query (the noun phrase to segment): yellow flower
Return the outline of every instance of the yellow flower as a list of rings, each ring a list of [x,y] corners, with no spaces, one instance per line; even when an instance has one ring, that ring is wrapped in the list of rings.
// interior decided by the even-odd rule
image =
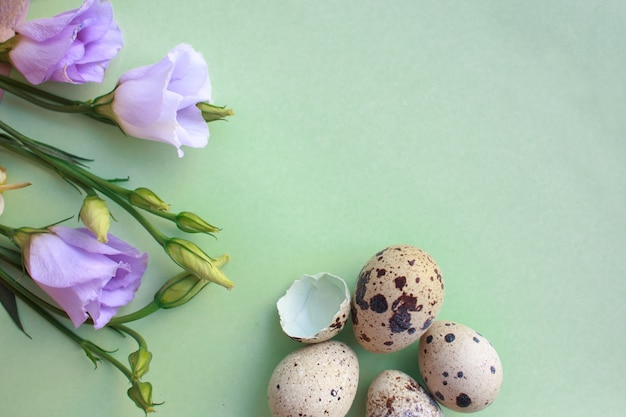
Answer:
[[[4,199],[1,193],[6,190],[13,190],[26,187],[32,184],[28,183],[6,184],[7,178],[6,173],[6,169],[0,165],[0,214],[2,214],[4,210]]]

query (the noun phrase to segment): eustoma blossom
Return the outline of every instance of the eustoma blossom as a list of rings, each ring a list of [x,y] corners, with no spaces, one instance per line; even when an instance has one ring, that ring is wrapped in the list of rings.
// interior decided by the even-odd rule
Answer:
[[[122,33],[114,20],[111,3],[106,0],[87,0],[78,8],[64,12],[53,17],[36,19],[17,24],[14,30],[17,34],[6,42],[3,49],[8,50],[8,60],[31,84],[39,84],[49,80],[79,84],[87,82],[102,82],[109,61],[116,56],[123,44]]]
[[[148,256],[115,236],[109,234],[107,243],[99,242],[94,234],[85,228],[74,229],[63,226],[54,226],[41,230],[30,230],[18,229],[11,238],[21,248],[25,267],[36,284],[65,310],[75,327],[79,327],[90,316],[96,329],[104,327],[117,312],[119,308],[129,303],[133,298],[141,283],[141,279],[147,267]]]
[[[197,148],[206,146],[209,135],[208,123],[198,105],[212,103],[211,86],[206,62],[202,54],[196,51],[189,44],[180,44],[174,48],[158,63],[133,69],[123,74],[114,90],[110,93],[95,100],[93,106],[96,112],[105,116],[114,121],[126,134],[139,138],[171,144],[177,148],[179,156],[183,156],[181,145]]]
[[[235,285],[221,270],[230,258],[225,254],[214,259],[192,241],[167,234],[149,219],[154,216],[174,224],[181,233],[214,235],[220,230],[195,213],[187,211],[170,212],[171,206],[147,187],[127,188],[121,185],[125,178],[104,179],[87,168],[87,159],[21,133],[0,117],[0,148],[61,177],[83,196],[79,216],[85,228],[69,228],[56,223],[52,226],[13,228],[0,223],[0,234],[18,247],[0,246],[0,305],[19,329],[25,332],[21,323],[19,299],[82,349],[94,365],[103,360],[117,368],[131,382],[127,394],[145,413],[154,411],[151,383],[142,379],[148,371],[152,355],[144,338],[126,324],[150,315],[158,310],[178,307],[187,303],[211,282],[230,289]],[[110,60],[117,55],[123,43],[121,32],[114,19],[110,0],[84,0],[80,7],[49,18],[24,21],[30,0],[0,0],[0,95],[6,92],[44,109],[81,115],[117,127],[126,135],[173,145],[182,157],[182,147],[204,148],[210,138],[207,123],[233,115],[232,109],[213,105],[211,84],[204,56],[187,44],[176,45],[160,62],[125,72],[112,91],[106,89],[95,99],[83,101],[67,98],[35,85],[51,80],[77,84],[102,81]],[[110,203],[127,212],[161,247],[182,272],[163,284],[150,302],[137,310],[118,315],[119,310],[133,300],[147,269],[148,255],[109,233],[112,217]],[[112,352],[83,337],[56,317],[70,318],[76,328],[86,322],[96,329],[107,327],[134,340],[137,345],[125,364]],[[0,215],[4,207],[3,191],[24,187],[29,183],[6,184],[6,171],[0,167]],[[19,72],[27,81],[8,76],[10,69],[13,74]],[[24,120],[35,120],[39,114],[31,113]],[[55,208],[48,205],[45,213]]]

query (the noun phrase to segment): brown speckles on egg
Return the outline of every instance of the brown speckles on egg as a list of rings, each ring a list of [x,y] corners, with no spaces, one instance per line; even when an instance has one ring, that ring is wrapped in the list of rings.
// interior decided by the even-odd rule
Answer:
[[[494,401],[498,394],[502,381],[501,364],[498,354],[489,342],[473,330],[463,325],[452,322],[437,321],[433,323],[420,340],[418,351],[418,362],[421,374],[429,390],[434,393],[438,400],[447,407],[457,411],[470,412],[481,410]]]
[[[369,305],[373,312],[379,313],[383,313],[386,312],[388,308],[388,304],[386,299],[384,295],[382,294],[377,294],[370,298]]]
[[[336,317],[334,322],[329,326],[329,328],[338,330],[342,328],[345,322],[345,321],[341,319],[345,319],[347,317],[344,315],[341,316],[343,317]]]
[[[392,307],[393,314],[389,320],[390,328],[393,333],[398,333],[406,331],[411,327],[412,312],[418,311],[416,304],[417,302],[417,298],[413,296],[404,293],[393,302]]]
[[[421,330],[425,330],[424,331],[430,326],[434,319],[433,315],[432,317],[431,315],[423,324],[421,327]]]
[[[465,408],[469,407],[472,403],[471,399],[468,395],[464,393],[460,393],[456,398],[456,405],[460,408]]]
[[[384,249],[371,258],[362,269],[357,281],[352,301],[353,309],[353,327],[356,336],[367,334],[367,338],[357,336],[357,340],[368,350],[378,353],[385,353],[399,350],[416,341],[428,327],[440,309],[444,294],[441,286],[442,278],[437,265],[429,254],[418,248],[408,245],[395,245]],[[433,279],[423,279],[419,277],[433,277]]]
[[[370,384],[367,395],[366,410],[366,417],[393,416],[444,417],[444,415],[441,409],[426,390],[419,385],[415,380],[408,375],[400,371],[394,370],[385,370],[378,374]]]
[[[404,276],[400,276],[394,279],[395,287],[400,290],[402,290],[406,284],[406,277]]]
[[[361,272],[357,281],[353,299],[353,304],[356,304],[355,308],[357,307],[362,310],[366,310],[369,308],[369,304],[364,299],[368,283],[369,283],[372,270],[371,269],[367,270],[364,268]]]

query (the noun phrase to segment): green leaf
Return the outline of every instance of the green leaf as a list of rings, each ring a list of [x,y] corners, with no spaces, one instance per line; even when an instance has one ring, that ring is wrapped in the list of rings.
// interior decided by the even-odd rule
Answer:
[[[79,166],[86,167],[85,163],[94,161],[92,159],[84,158],[55,147],[33,139],[29,139],[26,141],[19,139],[28,139],[24,137],[20,138],[11,135],[2,133],[0,136],[0,141],[7,144],[8,146],[12,146],[20,149],[25,152],[35,153],[36,151],[43,153],[48,156]]]
[[[16,325],[27,337],[32,338],[25,331],[22,325],[19,315],[15,294],[0,280],[0,301],[5,309],[8,313],[11,318]]]

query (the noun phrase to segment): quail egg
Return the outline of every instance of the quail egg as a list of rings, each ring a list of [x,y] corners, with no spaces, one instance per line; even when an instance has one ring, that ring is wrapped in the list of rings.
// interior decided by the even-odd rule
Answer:
[[[501,362],[497,352],[488,340],[472,329],[458,323],[443,321],[436,321],[422,336],[419,343],[418,363],[422,377],[428,389],[441,404],[451,409],[462,412],[474,412],[485,408],[495,400],[502,384],[503,374]]]
[[[356,395],[359,377],[359,366],[356,354],[349,346],[342,342],[330,340],[325,342],[305,346],[287,355],[275,368],[271,376],[268,387],[268,401],[270,409],[274,417],[310,416],[344,417],[348,412]]]
[[[385,370],[378,374],[375,379],[371,382],[367,395],[366,410],[366,417],[396,416],[445,417],[437,402],[433,399],[431,395],[410,376],[403,372],[395,370]]]
[[[375,254],[363,267],[358,278],[351,305],[353,330],[357,340],[367,350],[377,353],[386,353],[400,350],[418,340],[434,320],[442,305],[444,294],[444,282],[438,265],[428,253],[412,245],[392,245]]]

